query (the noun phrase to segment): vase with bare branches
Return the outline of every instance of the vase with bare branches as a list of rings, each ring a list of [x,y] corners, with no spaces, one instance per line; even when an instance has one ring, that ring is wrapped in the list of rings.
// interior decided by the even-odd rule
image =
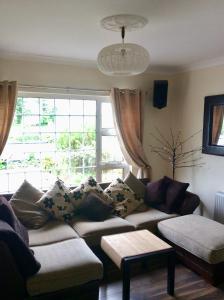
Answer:
[[[203,166],[203,162],[201,160],[202,156],[198,155],[201,151],[201,147],[196,147],[192,149],[185,150],[186,144],[196,136],[200,131],[193,134],[185,139],[182,139],[180,130],[175,136],[172,129],[170,129],[170,139],[166,138],[159,129],[156,129],[157,135],[151,132],[151,136],[154,138],[158,145],[150,145],[151,151],[155,153],[162,159],[170,164],[172,168],[172,174],[173,180],[175,177],[175,171],[177,168],[198,167]]]

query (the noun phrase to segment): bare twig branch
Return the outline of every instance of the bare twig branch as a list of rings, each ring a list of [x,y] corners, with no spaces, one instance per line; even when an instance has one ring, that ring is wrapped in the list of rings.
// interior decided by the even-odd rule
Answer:
[[[173,132],[171,128],[170,129],[170,133],[172,141],[172,149],[174,150],[175,149],[175,145]]]
[[[206,164],[202,163],[200,164],[196,164],[188,165],[184,165],[176,166],[176,168],[180,168],[193,167],[201,167],[205,165]]]
[[[161,153],[157,152],[156,154],[158,154],[163,160],[168,161],[172,161],[172,159],[170,158],[164,157]]]
[[[198,134],[198,133],[202,131],[200,130],[198,131],[187,138],[181,142],[182,147],[187,141],[188,141]]]
[[[170,127],[170,134],[171,142],[162,134],[158,128],[156,128],[157,134],[158,132],[158,137],[151,132],[151,136],[161,145],[156,146],[150,145],[152,152],[157,154],[163,160],[168,162],[172,166],[173,176],[174,179],[175,175],[175,168],[197,167],[201,167],[205,164],[199,162],[203,157],[193,157],[203,148],[199,147],[186,151],[183,150],[183,146],[191,139],[201,131],[201,130],[193,134],[181,142],[181,131],[178,131],[177,135],[175,136],[172,129]]]
[[[166,147],[167,146],[165,142],[164,144],[164,141],[161,140],[152,133],[149,134],[158,142],[163,146]]]
[[[170,148],[172,151],[172,146],[169,141],[161,132],[157,127],[156,129],[156,130],[159,135],[161,139],[162,137],[162,140],[164,140],[168,148]]]
[[[191,160],[181,161],[176,163],[176,167],[177,166],[181,164],[189,163],[193,163],[198,161],[202,159],[202,157],[198,157],[200,158],[196,158]]]

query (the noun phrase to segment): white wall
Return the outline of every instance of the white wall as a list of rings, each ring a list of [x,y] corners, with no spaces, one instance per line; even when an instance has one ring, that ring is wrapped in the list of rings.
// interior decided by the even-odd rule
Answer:
[[[215,67],[201,70],[188,72],[174,76],[172,79],[174,86],[174,90],[172,91],[173,105],[173,118],[176,123],[176,128],[180,128],[182,130],[185,137],[203,128],[204,97],[210,95],[224,94],[224,67]],[[204,205],[204,213],[206,216],[213,217],[214,207],[214,199],[216,191],[220,190],[224,191],[224,157],[202,154],[204,166],[200,168],[187,168],[179,169],[177,173],[177,179],[182,181],[189,182],[191,190],[199,195]],[[202,146],[202,132],[191,142],[192,146]]]
[[[35,62],[23,60],[7,59],[0,59],[0,80],[17,80],[19,84],[42,85],[47,86],[66,87],[96,89],[104,89],[108,90],[112,87],[125,88],[139,88],[142,90],[145,97],[144,118],[144,145],[146,153],[149,158],[152,169],[152,178],[157,179],[161,177],[165,174],[169,175],[169,170],[166,163],[162,162],[156,155],[150,153],[150,149],[149,145],[154,141],[151,141],[150,133],[157,127],[165,134],[172,124],[171,113],[171,108],[172,100],[169,96],[168,103],[168,107],[161,110],[152,107],[152,96],[153,80],[160,79],[167,79],[170,77],[165,74],[156,74],[150,73],[137,76],[127,77],[112,77],[104,75],[94,68],[90,68],[77,65],[61,64],[41,62]],[[170,88],[172,91],[172,82]]]

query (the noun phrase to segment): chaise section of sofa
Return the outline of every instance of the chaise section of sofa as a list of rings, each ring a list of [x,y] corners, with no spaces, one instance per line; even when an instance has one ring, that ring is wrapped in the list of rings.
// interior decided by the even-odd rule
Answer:
[[[38,229],[28,230],[31,249],[34,251],[35,258],[40,262],[41,267],[38,273],[28,279],[26,283],[26,288],[28,297],[33,298],[39,297],[46,298],[52,297],[55,298],[61,294],[63,295],[67,293],[76,295],[81,289],[88,293],[94,293],[96,299],[98,298],[99,282],[103,275],[103,266],[101,262],[89,248],[84,240],[80,238],[76,231],[70,226],[62,221],[56,220],[49,220],[45,225]],[[94,299],[94,295],[90,297]]]
[[[33,247],[31,248],[34,252],[36,258],[41,264],[41,268],[38,273],[31,277],[27,281],[27,291],[29,296],[35,296],[77,287],[88,283],[92,281],[99,281],[103,275],[103,267],[101,262],[92,252],[83,239],[77,238],[40,246]]]

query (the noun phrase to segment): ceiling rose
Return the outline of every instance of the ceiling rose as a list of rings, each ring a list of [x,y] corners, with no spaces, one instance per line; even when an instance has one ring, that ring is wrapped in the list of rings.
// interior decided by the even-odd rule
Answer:
[[[97,62],[98,67],[101,72],[107,75],[118,76],[127,76],[136,75],[144,72],[147,68],[149,64],[150,59],[148,51],[143,47],[139,45],[131,43],[124,43],[125,32],[139,29],[145,26],[148,22],[146,18],[140,16],[123,14],[121,15],[117,15],[111,16],[104,18],[101,22],[102,27],[108,30],[117,31],[121,32],[122,39],[122,43],[118,44],[113,44],[106,47],[101,50],[98,55]]]

